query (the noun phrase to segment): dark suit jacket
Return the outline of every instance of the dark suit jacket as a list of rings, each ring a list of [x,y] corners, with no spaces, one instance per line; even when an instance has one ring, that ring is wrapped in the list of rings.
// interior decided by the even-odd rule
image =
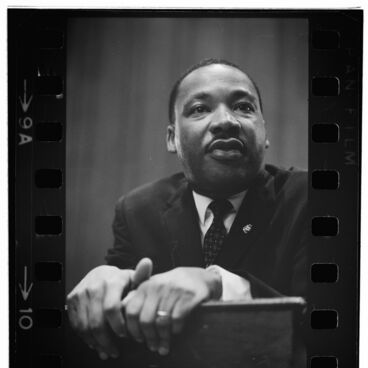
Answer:
[[[267,164],[248,190],[229,233],[214,263],[249,280],[253,297],[268,297],[280,295],[294,296],[305,296],[308,272],[306,264],[306,252],[309,230],[307,214],[307,173],[293,170],[283,170]],[[151,258],[154,265],[153,273],[160,273],[181,266],[204,267],[198,216],[190,188],[183,174],[181,173],[159,181],[140,187],[120,199],[117,205],[113,227],[115,238],[114,248],[108,251],[106,258],[108,264],[123,268],[134,268],[142,256]],[[250,231],[244,233],[243,226],[252,225]]]

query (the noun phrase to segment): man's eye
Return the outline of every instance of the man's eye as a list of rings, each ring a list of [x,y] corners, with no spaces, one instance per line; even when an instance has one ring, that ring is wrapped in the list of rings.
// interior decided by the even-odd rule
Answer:
[[[197,106],[193,106],[191,110],[191,114],[201,114],[209,111],[209,109],[204,105],[195,105]]]
[[[239,111],[245,113],[253,112],[254,111],[254,107],[249,103],[244,102],[242,103],[237,103],[234,107],[234,111]]]

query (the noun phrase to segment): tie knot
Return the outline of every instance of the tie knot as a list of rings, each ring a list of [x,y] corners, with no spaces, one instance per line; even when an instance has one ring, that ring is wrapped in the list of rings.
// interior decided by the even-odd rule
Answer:
[[[218,199],[220,200],[215,200],[210,203],[209,206],[209,210],[210,208],[213,213],[215,219],[219,218],[222,220],[227,213],[230,212],[233,207],[231,203],[226,199]]]

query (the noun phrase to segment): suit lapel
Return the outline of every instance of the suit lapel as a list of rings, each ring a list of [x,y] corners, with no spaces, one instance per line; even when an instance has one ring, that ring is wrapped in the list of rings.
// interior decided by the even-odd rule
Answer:
[[[173,267],[185,266],[198,267],[204,267],[204,262],[200,238],[200,231],[198,223],[198,216],[191,191],[188,186],[187,182],[185,180],[173,197],[169,199],[167,207],[163,214],[163,218],[168,232],[171,256]]]
[[[252,247],[256,244],[257,240],[267,227],[274,209],[275,199],[275,195],[272,177],[266,171],[262,171],[253,185],[249,189],[245,197],[236,217],[229,233],[223,245],[221,250],[215,260],[215,264],[231,269],[237,266],[237,263],[249,252]]]

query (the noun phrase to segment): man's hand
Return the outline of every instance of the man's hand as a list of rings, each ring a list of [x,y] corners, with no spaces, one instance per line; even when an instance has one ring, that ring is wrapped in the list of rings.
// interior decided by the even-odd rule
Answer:
[[[119,353],[114,343],[114,334],[120,337],[126,336],[126,324],[121,310],[122,306],[122,299],[125,294],[136,287],[142,282],[150,278],[152,271],[152,261],[147,258],[143,258],[138,264],[135,270],[122,270],[113,266],[100,266],[90,271],[74,289],[70,293],[67,297],[68,312],[70,321],[72,326],[89,346],[97,350],[101,359],[106,359],[109,357],[118,357]]]
[[[180,267],[173,270],[153,276],[148,280],[142,283],[137,289],[130,292],[125,298],[122,303],[124,308],[127,328],[132,337],[141,342],[145,340],[151,351],[158,351],[161,355],[165,355],[169,352],[171,335],[180,332],[182,329],[185,317],[197,306],[201,303],[210,299],[220,299],[222,292],[221,276],[217,273],[205,270],[201,268],[184,267]]]

